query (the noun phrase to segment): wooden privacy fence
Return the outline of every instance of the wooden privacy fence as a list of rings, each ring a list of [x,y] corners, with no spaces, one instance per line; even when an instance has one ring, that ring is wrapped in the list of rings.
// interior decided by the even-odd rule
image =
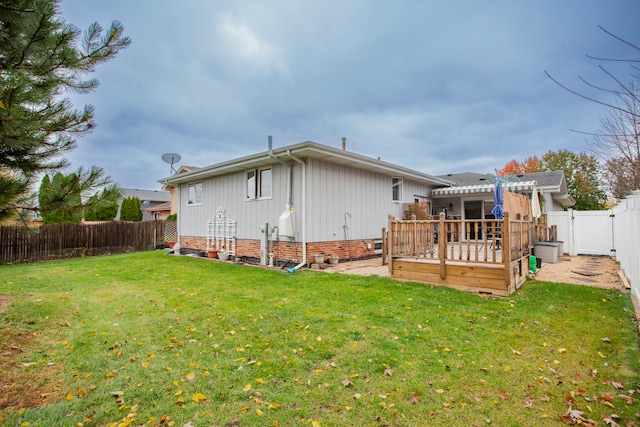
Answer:
[[[384,251],[387,257],[392,278],[444,285],[460,289],[504,295],[508,295],[524,282],[528,268],[528,258],[531,253],[531,248],[536,238],[543,234],[542,230],[535,230],[532,222],[521,220],[511,220],[507,211],[504,219],[470,220],[447,220],[443,214],[436,220],[397,220],[389,217],[389,227],[385,235]]]
[[[13,225],[0,225],[0,264],[32,262],[62,258],[71,258],[137,251],[141,251],[156,247],[164,241],[164,229],[165,221],[161,220],[139,222],[123,222],[119,221],[85,224],[59,224],[45,225],[38,227],[29,227]]]

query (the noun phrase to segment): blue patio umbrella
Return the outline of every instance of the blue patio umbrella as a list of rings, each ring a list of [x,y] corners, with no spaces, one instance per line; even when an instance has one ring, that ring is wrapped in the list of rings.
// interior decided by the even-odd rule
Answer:
[[[495,217],[497,219],[503,219],[504,210],[503,205],[503,200],[502,183],[499,179],[496,183],[494,190],[494,207],[491,212]]]

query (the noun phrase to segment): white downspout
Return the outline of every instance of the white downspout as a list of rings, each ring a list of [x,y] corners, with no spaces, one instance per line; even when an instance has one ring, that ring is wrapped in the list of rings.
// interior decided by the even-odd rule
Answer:
[[[176,213],[178,213],[178,217],[176,221],[176,242],[174,248],[177,246],[177,249],[174,249],[174,253],[178,255],[180,254],[180,250],[181,246],[180,241],[180,221],[184,216],[181,210],[181,186],[179,183],[177,186],[178,198],[177,196],[178,201],[178,205]]]
[[[289,273],[293,273],[302,267],[306,265],[307,254],[306,239],[306,163],[300,159],[291,154],[290,150],[287,150],[287,155],[292,159],[301,165],[301,169],[302,193],[301,197],[302,213],[301,235],[302,251],[302,260],[299,264],[292,268],[288,270]]]

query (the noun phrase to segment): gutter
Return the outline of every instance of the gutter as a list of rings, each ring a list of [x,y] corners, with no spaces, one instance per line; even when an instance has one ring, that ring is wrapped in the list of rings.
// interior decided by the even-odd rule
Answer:
[[[302,213],[301,237],[302,249],[302,260],[298,265],[286,271],[293,273],[302,267],[306,265],[307,253],[306,230],[306,163],[297,157],[292,154],[290,150],[286,150],[286,155],[301,165],[302,171],[301,170],[302,182],[302,198],[301,202],[303,215]]]

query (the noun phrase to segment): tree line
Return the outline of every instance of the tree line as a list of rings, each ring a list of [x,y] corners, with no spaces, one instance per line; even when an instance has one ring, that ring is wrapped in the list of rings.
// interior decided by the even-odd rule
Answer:
[[[540,158],[534,155],[520,162],[511,159],[503,168],[496,171],[498,176],[514,175],[550,171],[563,171],[566,179],[568,192],[575,200],[574,210],[599,210],[606,209],[608,199],[606,191],[601,188],[600,181],[600,169],[598,160],[595,156],[584,153],[577,153],[564,149],[555,152],[549,151]]]

